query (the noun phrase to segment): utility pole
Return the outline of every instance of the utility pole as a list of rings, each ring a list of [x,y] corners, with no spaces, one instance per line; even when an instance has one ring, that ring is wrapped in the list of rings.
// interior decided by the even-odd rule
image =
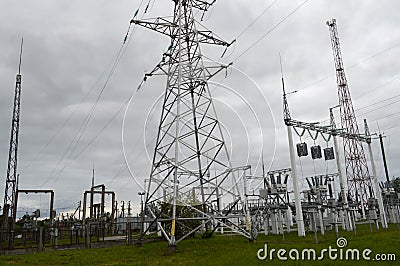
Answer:
[[[140,219],[141,217],[140,226],[140,233],[142,236],[144,229],[144,216],[143,201],[143,197],[145,194],[145,192],[139,192],[138,194],[140,197],[141,204]],[[136,241],[136,246],[141,246],[142,242],[140,238]]]
[[[384,166],[387,183],[388,188],[389,187],[390,181],[388,170],[386,158],[384,146],[383,139],[383,137],[381,133],[379,135],[381,149],[382,155]]]
[[[8,242],[10,247],[13,247],[14,230],[16,215],[16,210],[17,204],[16,200],[17,186],[17,170],[18,148],[19,134],[20,116],[21,94],[21,84],[22,80],[21,71],[22,54],[23,42],[23,37],[22,39],[20,49],[18,73],[16,76],[15,93],[14,97],[13,112],[11,127],[11,133],[9,149],[8,163],[3,208],[3,220],[2,237]]]
[[[296,220],[298,232],[298,236],[305,236],[305,229],[304,225],[303,212],[301,204],[300,192],[299,187],[299,183],[297,175],[297,168],[295,158],[295,154],[293,140],[292,131],[291,118],[287,98],[287,94],[285,88],[282,67],[282,62],[281,64],[281,72],[282,76],[281,81],[282,81],[283,97],[283,116],[285,124],[287,127],[288,140],[291,165],[293,185],[294,191],[295,206],[296,212]]]
[[[358,208],[362,211],[363,218],[365,218],[365,210],[368,205],[368,199],[374,197],[371,179],[369,174],[368,167],[362,144],[359,140],[351,138],[343,138],[344,153],[346,173],[347,178],[348,192],[353,199],[359,204]],[[353,106],[345,74],[337,28],[335,19],[331,19],[333,20],[326,22],[329,27],[336,72],[338,93],[342,126],[346,132],[345,133],[358,135],[359,131]]]

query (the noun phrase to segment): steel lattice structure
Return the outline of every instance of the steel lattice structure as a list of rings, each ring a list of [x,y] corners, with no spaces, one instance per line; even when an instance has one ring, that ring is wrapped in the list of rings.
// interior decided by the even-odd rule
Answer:
[[[23,40],[21,43],[21,47],[19,63],[19,70],[16,76],[15,95],[14,94],[13,113],[11,127],[11,135],[10,140],[8,161],[7,174],[6,178],[4,200],[3,209],[2,238],[6,241],[8,241],[10,246],[14,245],[13,244],[13,234],[16,217],[16,209],[17,205],[16,198],[16,194],[18,187],[17,167],[19,132],[20,113],[21,95],[21,85],[22,79],[21,72],[21,66],[22,50]]]
[[[222,132],[221,126],[217,118],[213,102],[208,85],[208,80],[230,65],[223,65],[205,66],[203,60],[200,44],[212,44],[228,47],[231,43],[225,42],[210,31],[206,30],[200,30],[201,26],[196,20],[193,11],[198,10],[206,12],[215,1],[210,2],[198,0],[174,0],[174,13],[172,21],[165,18],[159,18],[151,20],[134,20],[130,22],[163,34],[170,38],[171,43],[166,53],[164,53],[161,62],[149,73],[145,77],[156,75],[166,75],[167,79],[157,137],[152,162],[152,167],[145,200],[145,213],[159,229],[168,241],[170,247],[176,247],[176,243],[199,230],[214,232],[220,226],[226,226],[249,238],[249,228],[245,228],[228,220],[235,212],[235,218],[244,217],[246,212],[245,202],[236,181],[237,173],[246,169],[242,168],[232,168],[230,163],[229,156]],[[228,207],[223,209],[223,203]],[[144,231],[139,240],[145,235]],[[249,227],[248,216],[246,222]]]
[[[345,164],[347,180],[348,190],[349,195],[357,202],[362,205],[359,207],[365,210],[368,206],[368,198],[374,197],[372,186],[371,178],[369,174],[368,167],[362,144],[357,138],[343,138]],[[334,19],[327,22],[330,32],[331,42],[336,70],[338,93],[340,107],[340,111],[342,127],[346,130],[348,134],[358,135],[359,131],[347,81],[345,74],[336,24],[336,20]]]

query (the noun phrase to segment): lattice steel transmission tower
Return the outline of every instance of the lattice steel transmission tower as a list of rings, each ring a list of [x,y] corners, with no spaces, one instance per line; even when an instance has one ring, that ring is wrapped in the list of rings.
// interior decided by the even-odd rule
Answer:
[[[11,247],[13,244],[13,236],[16,217],[16,194],[18,187],[17,167],[19,130],[20,115],[21,93],[21,81],[22,83],[21,68],[22,54],[23,38],[21,43],[18,73],[16,76],[15,95],[14,96],[13,113],[11,127],[11,133],[9,151],[7,173],[5,187],[3,210],[2,233],[2,239],[8,242]]]
[[[375,196],[372,187],[371,177],[369,174],[368,167],[362,144],[360,141],[354,138],[343,138],[345,165],[347,179],[348,191],[350,197],[358,203],[360,209],[364,212],[368,207],[368,198]],[[333,20],[326,22],[329,27],[332,47],[336,71],[338,93],[340,108],[341,122],[342,126],[347,133],[358,135],[359,131],[349,89],[348,86],[345,74],[336,24],[336,19],[331,19]]]
[[[249,221],[245,201],[237,183],[238,173],[246,171],[246,167],[232,168],[222,129],[217,117],[207,81],[230,65],[218,65],[208,66],[204,64],[200,44],[212,44],[227,47],[231,45],[203,27],[195,18],[194,11],[206,12],[216,1],[209,2],[202,0],[175,0],[172,22],[167,18],[160,18],[149,20],[134,20],[130,22],[163,34],[170,38],[171,43],[167,51],[163,55],[161,62],[149,73],[145,77],[156,75],[166,75],[167,79],[158,131],[145,203],[145,213],[152,219],[169,243],[169,247],[173,249],[179,241],[198,231],[213,233],[218,227],[228,227],[249,238]],[[232,214],[245,219],[246,229],[229,220]]]

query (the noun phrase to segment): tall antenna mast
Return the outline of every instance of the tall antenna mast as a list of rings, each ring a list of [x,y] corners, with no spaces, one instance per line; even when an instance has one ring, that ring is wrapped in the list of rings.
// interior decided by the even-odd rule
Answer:
[[[21,41],[18,71],[16,78],[15,91],[13,109],[13,113],[11,125],[11,133],[9,149],[8,163],[6,179],[4,199],[3,209],[2,240],[4,241],[8,241],[10,247],[13,247],[14,231],[16,216],[17,201],[16,203],[17,181],[18,178],[17,173],[18,144],[19,136],[20,113],[21,85],[22,80],[21,71],[22,55],[23,41],[23,37]]]
[[[363,215],[365,218],[365,211],[368,207],[368,199],[374,196],[371,179],[368,169],[368,167],[362,144],[359,140],[352,138],[343,138],[345,163],[349,197],[358,204],[358,208],[361,209]],[[337,81],[339,102],[342,127],[350,134],[359,135],[359,130],[355,113],[346,79],[339,41],[337,28],[335,19],[327,22],[330,32],[331,42],[335,64]]]

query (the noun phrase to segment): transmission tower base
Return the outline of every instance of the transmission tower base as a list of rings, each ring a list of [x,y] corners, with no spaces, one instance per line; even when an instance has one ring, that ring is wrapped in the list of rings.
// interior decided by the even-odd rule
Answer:
[[[175,254],[177,251],[177,245],[169,245],[168,248],[168,253],[171,254]]]

